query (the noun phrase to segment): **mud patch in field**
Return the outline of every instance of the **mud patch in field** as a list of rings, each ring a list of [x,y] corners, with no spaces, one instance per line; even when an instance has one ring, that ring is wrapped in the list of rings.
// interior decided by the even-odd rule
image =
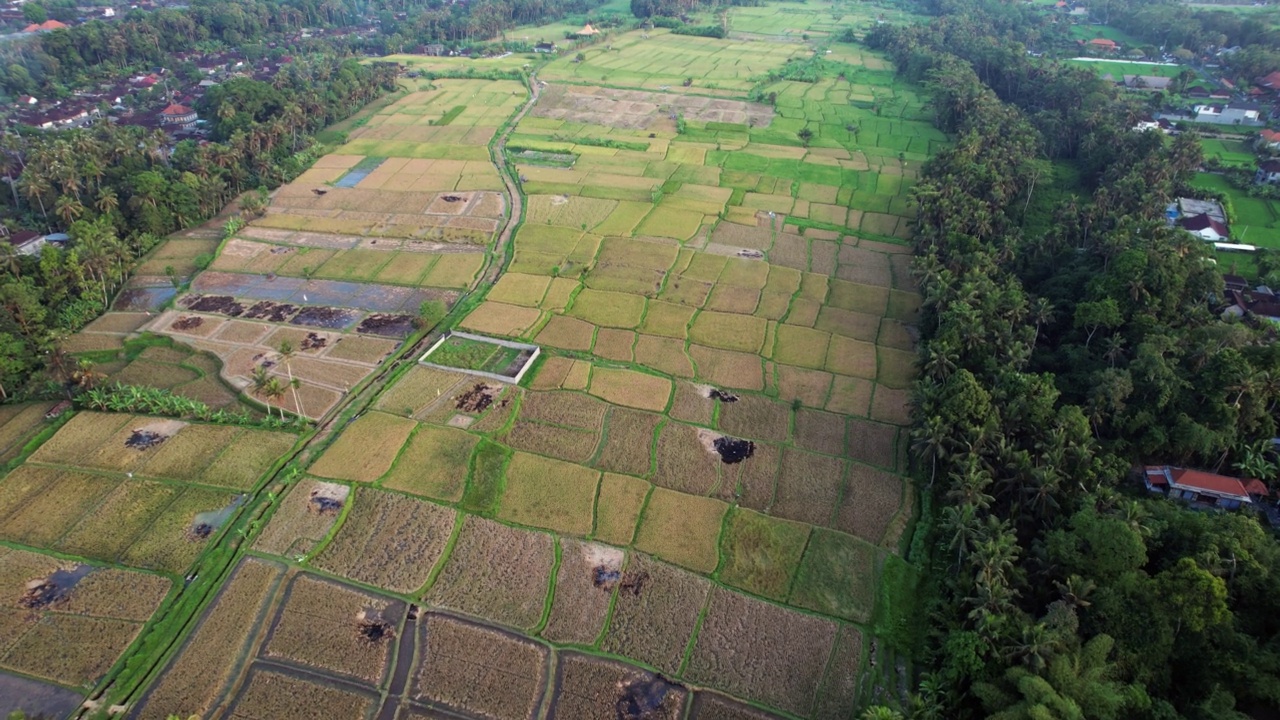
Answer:
[[[93,566],[81,564],[55,571],[45,578],[36,579],[27,583],[21,596],[17,602],[21,608],[36,610],[48,608],[66,599],[77,584],[93,570]]]
[[[664,702],[670,693],[683,691],[682,686],[667,680],[660,675],[656,675],[651,678],[637,680],[620,687],[621,693],[616,704],[617,718],[621,720],[645,720],[662,711]]]
[[[217,510],[202,512],[196,514],[191,525],[186,532],[186,536],[189,541],[196,542],[206,540],[225,524],[234,512],[246,499],[247,495],[236,495],[228,505]]]
[[[394,628],[391,623],[384,620],[376,612],[364,611],[357,616],[356,630],[361,639],[366,642],[373,643],[387,642],[395,636]]]
[[[328,339],[313,332],[309,332],[300,344],[301,351],[316,350],[323,348],[327,345]]]
[[[321,483],[309,493],[308,512],[329,516],[335,516],[341,511],[350,492],[350,487],[334,483]]]

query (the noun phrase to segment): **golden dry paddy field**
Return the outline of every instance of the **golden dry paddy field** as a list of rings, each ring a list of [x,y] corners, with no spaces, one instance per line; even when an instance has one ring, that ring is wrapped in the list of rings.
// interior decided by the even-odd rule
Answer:
[[[668,718],[675,720],[854,718],[868,704],[901,698],[911,667],[893,632],[914,570],[905,556],[916,512],[907,427],[920,299],[910,269],[914,182],[924,161],[947,139],[929,124],[922,96],[896,81],[889,62],[859,45],[828,42],[847,25],[864,31],[874,16],[851,6],[732,8],[727,40],[627,30],[557,57],[481,61],[396,56],[410,66],[438,73],[533,62],[539,98],[514,127],[503,127],[529,98],[516,80],[425,79],[352,125],[344,145],[273,195],[267,214],[221,243],[189,289],[162,312],[109,313],[81,342],[117,346],[143,328],[178,341],[122,357],[106,370],[135,384],[201,391],[227,406],[258,370],[301,381],[298,394],[272,401],[304,416],[338,418],[322,441],[287,433],[80,411],[51,432],[38,405],[0,415],[0,451],[18,463],[0,483],[0,584],[47,588],[33,612],[1,614],[0,669],[77,697],[143,666],[127,693],[127,718]],[[541,354],[519,384],[412,362],[353,397],[408,335],[376,330],[434,300],[453,308],[447,328],[538,345]],[[503,248],[492,242],[515,206],[489,153],[505,130],[505,162],[521,194],[517,229]],[[816,82],[769,79],[767,72],[816,55],[827,61]],[[184,584],[220,557],[219,576],[199,601],[184,600]],[[29,650],[52,632],[73,640],[56,662]],[[119,608],[100,587],[115,583],[147,589]],[[148,622],[168,633],[161,652],[147,637]],[[496,282],[478,282],[490,260],[503,263]],[[307,442],[315,449],[280,469]]]

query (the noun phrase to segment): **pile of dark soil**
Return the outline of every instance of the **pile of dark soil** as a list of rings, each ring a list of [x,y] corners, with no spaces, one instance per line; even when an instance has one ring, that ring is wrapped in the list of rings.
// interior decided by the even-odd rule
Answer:
[[[204,319],[197,316],[181,316],[171,325],[172,329],[180,331],[191,330],[196,328],[203,324]]]
[[[456,409],[470,413],[481,413],[489,407],[493,402],[499,390],[484,383],[477,383],[473,388],[459,396],[456,402]]]
[[[293,318],[289,322],[296,325],[300,325],[333,329],[340,329],[345,327],[353,321],[356,315],[355,311],[343,308],[323,306],[311,306],[303,309]]]
[[[599,588],[606,591],[611,591],[621,578],[621,571],[602,565],[598,565],[593,570],[592,580],[595,587]]]
[[[340,512],[344,505],[343,501],[328,496],[320,495],[318,491],[313,491],[310,497],[308,510],[323,515],[336,515]]]

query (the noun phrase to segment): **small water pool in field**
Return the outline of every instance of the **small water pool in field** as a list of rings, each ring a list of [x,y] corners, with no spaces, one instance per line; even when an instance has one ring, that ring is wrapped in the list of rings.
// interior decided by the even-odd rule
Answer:
[[[386,158],[378,157],[366,157],[353,167],[345,174],[334,183],[334,187],[345,188],[354,188],[358,183],[364,179],[374,170],[384,162]]]

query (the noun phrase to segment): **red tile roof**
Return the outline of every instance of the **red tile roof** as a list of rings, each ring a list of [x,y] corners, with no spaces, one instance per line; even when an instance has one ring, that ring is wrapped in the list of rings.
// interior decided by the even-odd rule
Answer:
[[[1117,42],[1104,38],[1097,38],[1090,40],[1088,44],[1108,48],[1114,48],[1118,47]]]
[[[1270,89],[1275,89],[1280,88],[1280,71],[1275,71],[1259,79],[1257,84]]]
[[[39,24],[31,24],[24,28],[23,32],[31,32],[46,31],[60,29],[65,29],[69,26],[56,20],[51,19]]]
[[[162,110],[161,114],[167,116],[180,116],[189,114],[193,112],[189,107],[174,103]]]
[[[1262,129],[1259,134],[1262,140],[1267,144],[1280,143],[1280,132],[1269,130],[1271,129]]]
[[[1265,483],[1260,480],[1255,478],[1256,479],[1250,479],[1244,483],[1245,490],[1251,495],[1269,496],[1270,492]]]
[[[1174,482],[1180,485],[1194,489],[1241,497],[1249,495],[1239,479],[1196,470],[1173,468],[1170,472]]]

